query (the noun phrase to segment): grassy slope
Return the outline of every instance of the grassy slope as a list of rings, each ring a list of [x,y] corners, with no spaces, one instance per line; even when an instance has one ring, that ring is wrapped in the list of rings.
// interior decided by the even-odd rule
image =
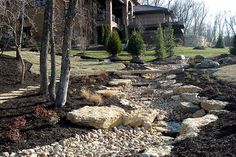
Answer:
[[[224,53],[228,53],[229,49],[227,48],[220,49],[218,48],[208,48],[204,50],[193,50],[193,48],[191,47],[176,47],[175,50],[175,54],[178,55],[184,55],[187,57],[192,57],[196,55],[200,54],[206,57],[211,57],[219,55]],[[101,58],[105,58],[109,56],[109,54],[105,51],[87,51],[86,54],[87,55],[91,57]],[[149,61],[153,59],[155,59],[155,52],[153,51],[146,51],[143,58],[145,62],[146,61]],[[125,52],[123,51],[120,55],[119,53],[120,58],[126,60],[130,60],[131,58],[131,56]],[[75,54],[79,52],[79,51],[74,50],[73,49],[72,54]]]
[[[215,75],[216,76],[220,79],[222,80],[236,84],[236,76],[235,78],[236,70],[236,66],[235,64],[233,65],[225,66],[220,68],[219,71],[216,72]]]

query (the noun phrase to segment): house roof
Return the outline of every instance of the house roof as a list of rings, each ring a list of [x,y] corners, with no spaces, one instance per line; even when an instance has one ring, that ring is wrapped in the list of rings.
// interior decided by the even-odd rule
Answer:
[[[150,13],[148,14],[153,13],[159,13],[172,14],[172,11],[168,10],[167,8],[154,6],[146,5],[136,5],[138,6],[134,6],[135,15],[136,14],[143,14]]]

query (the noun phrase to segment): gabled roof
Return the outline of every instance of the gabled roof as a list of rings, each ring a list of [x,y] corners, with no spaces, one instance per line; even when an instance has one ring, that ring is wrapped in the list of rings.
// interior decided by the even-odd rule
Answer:
[[[161,13],[170,14],[173,12],[167,9],[168,8],[154,6],[146,5],[136,5],[138,6],[134,6],[134,8],[135,14],[139,14],[152,13]]]

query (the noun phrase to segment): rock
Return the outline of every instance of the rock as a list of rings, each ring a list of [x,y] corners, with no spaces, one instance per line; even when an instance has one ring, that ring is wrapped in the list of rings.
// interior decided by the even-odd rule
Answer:
[[[135,108],[135,104],[134,104],[128,100],[126,99],[120,99],[120,102],[122,105],[130,107]]]
[[[198,93],[183,93],[182,92],[181,97],[184,101],[191,102],[197,104],[201,103],[201,101],[206,100],[208,99],[205,97],[200,97],[199,98]]]
[[[194,66],[197,68],[217,68],[221,65],[217,62],[212,60],[206,59],[205,59],[200,63],[198,63]]]
[[[139,156],[142,157],[160,157],[168,155],[170,155],[171,151],[171,150],[173,147],[174,146],[165,145],[161,145],[157,147],[151,147],[145,150],[146,151]]]
[[[223,110],[211,110],[210,109],[209,114],[213,114],[217,116],[222,115],[220,114],[224,114],[224,115],[230,112],[231,111]]]
[[[200,63],[206,58],[204,56],[200,55],[196,55],[193,60],[194,60],[195,65],[196,63]]]
[[[198,118],[204,116],[206,113],[204,109],[200,109],[202,110],[199,110],[192,114],[193,119],[194,118]]]
[[[171,80],[176,78],[176,75],[175,74],[171,74],[171,75],[166,76],[166,79]]]
[[[183,83],[176,83],[172,85],[171,84],[171,88],[178,87],[183,85]]]
[[[200,109],[201,108],[197,105],[195,105],[191,102],[180,102],[179,104],[180,110],[184,113],[193,113]]]
[[[112,96],[121,94],[121,92],[117,90],[100,90],[96,91],[97,94],[101,94],[101,95],[105,96],[109,94],[112,95]]]
[[[123,79],[135,79],[140,78],[136,75],[120,75],[119,77]]]
[[[169,98],[174,94],[173,90],[166,90],[168,91],[164,91],[163,96],[164,94],[164,98]]]
[[[180,127],[181,127],[180,123],[174,122],[175,121],[171,121],[167,123],[168,125],[167,124],[167,129],[170,134],[176,134],[180,132]]]
[[[135,110],[131,111],[131,113],[126,115],[124,118],[124,125],[129,125],[133,127],[145,126],[143,125],[146,123],[152,123],[155,119],[157,115],[157,111],[153,109],[149,108],[142,108]]]
[[[201,102],[201,107],[206,110],[208,111],[213,110],[221,110],[225,108],[228,103],[229,102],[225,102],[217,100],[206,100]]]
[[[176,57],[177,60],[181,60],[182,61],[186,59],[187,58],[183,55],[180,55]]]
[[[177,138],[180,140],[184,139],[188,137],[196,137],[200,131],[200,128],[203,126],[207,125],[212,122],[216,121],[218,118],[218,117],[212,114],[208,114],[204,116],[199,118],[188,118],[183,121],[181,125],[180,132],[180,136]]]
[[[203,89],[199,87],[191,85],[186,85],[184,86],[178,86],[173,88],[174,93],[178,94],[185,93],[197,93],[202,91]]]
[[[73,123],[76,124],[90,126],[97,128],[101,128],[103,129],[105,128],[109,128],[120,125],[123,121],[123,117],[125,113],[124,109],[114,106],[110,107],[104,106],[100,107],[94,106],[86,106],[77,110],[73,110],[73,111],[68,113],[67,115],[67,119]]]
[[[175,95],[171,96],[171,99],[175,101],[180,101],[181,99],[182,98],[178,95]]]
[[[2,155],[4,157],[9,157],[11,155],[7,152],[3,152]]]
[[[114,86],[126,86],[131,85],[132,81],[129,79],[112,79],[109,83],[109,85]]]

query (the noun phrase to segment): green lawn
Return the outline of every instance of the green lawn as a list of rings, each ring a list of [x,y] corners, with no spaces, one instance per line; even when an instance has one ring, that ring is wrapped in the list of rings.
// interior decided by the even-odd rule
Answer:
[[[227,48],[207,48],[204,50],[193,50],[193,47],[176,47],[175,50],[174,49],[176,55],[184,55],[187,57],[193,57],[196,55],[200,54],[206,57],[213,57],[221,54],[228,53],[229,53],[229,49]],[[109,54],[105,51],[87,51],[86,54],[88,56],[98,58],[104,58],[109,57]],[[144,61],[149,61],[155,59],[155,52],[154,50],[150,51],[151,50],[147,51],[146,51],[143,57]],[[124,60],[130,60],[131,58],[131,56],[124,51],[120,54],[119,53],[119,57]],[[73,55],[78,53],[81,51],[75,50],[74,50],[71,52]]]

